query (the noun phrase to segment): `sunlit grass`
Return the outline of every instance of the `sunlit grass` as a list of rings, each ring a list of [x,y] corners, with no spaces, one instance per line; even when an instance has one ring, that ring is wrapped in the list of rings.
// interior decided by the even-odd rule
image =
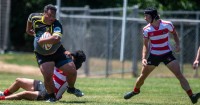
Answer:
[[[85,94],[85,96],[81,97],[78,98],[70,94],[66,93],[64,93],[63,98],[60,100],[52,104],[59,105],[67,105],[65,104],[74,105],[75,104],[80,105],[78,104],[85,105],[192,105],[187,95],[183,89],[181,87],[177,79],[173,78],[157,78],[149,77],[151,78],[147,79],[145,83],[141,89],[141,93],[138,95],[134,97],[129,100],[124,100],[123,97],[125,93],[131,91],[135,82],[135,78],[131,79],[109,78],[78,78],[76,83],[76,87],[82,90]],[[0,90],[4,90],[5,89],[18,77],[24,77],[38,79],[42,80],[41,76],[32,76],[28,75],[16,74],[0,73]],[[16,100],[16,101],[7,100],[5,101],[0,101],[0,104],[11,105],[48,105],[53,103],[47,103],[44,101],[35,101],[19,100],[21,101]],[[189,79],[189,82],[194,92],[198,92],[200,91],[199,86],[200,88],[199,80],[197,79]],[[200,104],[200,102],[197,103]]]

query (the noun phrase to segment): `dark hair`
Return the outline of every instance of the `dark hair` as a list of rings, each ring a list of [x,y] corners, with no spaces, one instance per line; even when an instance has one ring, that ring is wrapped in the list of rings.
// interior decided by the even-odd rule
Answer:
[[[74,64],[75,64],[77,71],[82,65],[82,63],[86,61],[86,57],[85,53],[81,50],[78,50],[70,54],[75,58],[74,60]]]
[[[49,4],[44,7],[44,12],[47,12],[48,10],[52,10],[56,12],[57,10],[55,6],[51,4]]]
[[[160,20],[160,18],[156,9],[152,7],[148,7],[150,8],[146,8],[144,12],[144,14],[149,14],[152,18],[151,24],[155,18],[157,21],[159,18]]]

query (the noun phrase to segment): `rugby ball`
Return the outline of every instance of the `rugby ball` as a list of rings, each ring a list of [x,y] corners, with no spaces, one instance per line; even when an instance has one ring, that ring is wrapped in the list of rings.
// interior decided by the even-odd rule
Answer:
[[[47,50],[51,49],[52,45],[53,44],[43,44],[42,47],[43,49]],[[42,34],[41,38],[44,39],[50,37],[52,35],[48,32],[44,32],[46,33]]]

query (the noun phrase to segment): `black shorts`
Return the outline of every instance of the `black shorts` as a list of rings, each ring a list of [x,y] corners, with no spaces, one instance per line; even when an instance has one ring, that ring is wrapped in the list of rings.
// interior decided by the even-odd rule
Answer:
[[[55,62],[55,66],[58,68],[60,68],[62,66],[67,63],[72,62],[72,61],[71,57],[68,56],[64,54],[65,50],[63,46],[60,46],[57,51],[53,54],[49,55],[42,55],[36,52],[35,53],[37,59],[38,65],[41,65],[43,63],[52,61]]]
[[[150,54],[147,60],[147,65],[152,65],[157,66],[161,63],[159,62],[162,62],[166,65],[172,61],[177,59],[173,56],[173,55],[171,51],[165,54],[157,56],[159,55],[156,55]]]
[[[46,99],[48,95],[46,91],[45,87],[42,81],[36,80],[34,80],[34,91],[39,91],[39,96],[38,94],[37,100],[46,100]]]

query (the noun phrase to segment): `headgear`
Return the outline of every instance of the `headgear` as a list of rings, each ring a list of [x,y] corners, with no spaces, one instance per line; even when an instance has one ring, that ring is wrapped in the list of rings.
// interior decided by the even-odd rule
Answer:
[[[86,57],[85,53],[81,50],[78,50],[70,54],[75,58],[74,63],[76,67],[76,71],[77,70],[81,67],[83,62],[85,62],[86,58]]]
[[[144,14],[149,14],[152,18],[151,24],[153,21],[153,20],[158,18],[159,20],[159,17],[156,9],[152,8],[147,8],[146,10],[145,8]]]

